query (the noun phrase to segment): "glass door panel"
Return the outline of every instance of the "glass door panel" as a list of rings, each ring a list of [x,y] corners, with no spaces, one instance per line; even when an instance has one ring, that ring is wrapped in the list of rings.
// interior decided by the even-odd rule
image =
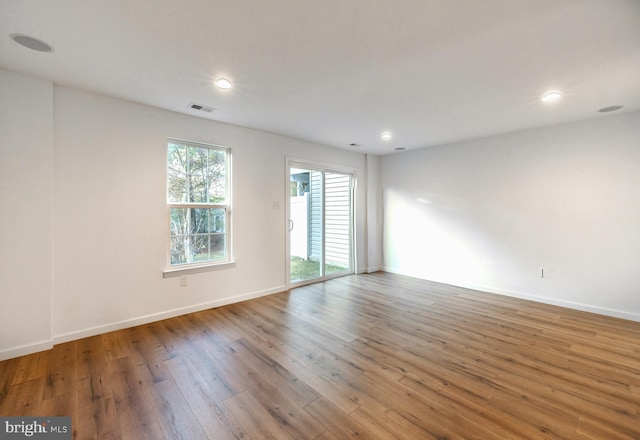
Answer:
[[[325,177],[325,260],[325,274],[330,275],[345,271],[349,271],[351,266],[351,180],[350,175],[326,172]]]
[[[322,249],[322,213],[322,201],[323,177],[322,172],[298,168],[290,168],[290,217],[289,221],[290,249],[290,282],[299,282],[322,277],[323,254]]]
[[[307,168],[303,166],[289,164],[289,271],[291,284],[305,283],[352,272],[352,174]]]

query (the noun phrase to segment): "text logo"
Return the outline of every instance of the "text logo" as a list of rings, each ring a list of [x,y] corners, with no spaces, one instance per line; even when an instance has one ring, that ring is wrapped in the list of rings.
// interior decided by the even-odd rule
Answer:
[[[0,417],[0,440],[13,440],[26,439],[49,440],[72,440],[72,434],[71,417]]]

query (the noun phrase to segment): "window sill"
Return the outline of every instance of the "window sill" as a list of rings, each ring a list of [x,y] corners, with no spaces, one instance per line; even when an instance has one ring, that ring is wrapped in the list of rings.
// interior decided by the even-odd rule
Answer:
[[[183,275],[205,272],[218,270],[222,270],[232,268],[236,266],[236,263],[232,261],[221,263],[197,264],[184,265],[165,268],[163,271],[163,278],[167,278],[176,277]]]

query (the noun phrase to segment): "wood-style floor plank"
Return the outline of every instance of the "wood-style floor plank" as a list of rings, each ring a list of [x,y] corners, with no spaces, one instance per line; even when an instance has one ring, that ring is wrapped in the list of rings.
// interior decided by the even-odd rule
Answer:
[[[384,273],[344,277],[253,300],[58,345],[51,350],[0,362],[0,415],[72,416],[74,439],[244,439],[311,439],[315,440],[374,439],[501,439],[640,440],[640,323]]]
[[[167,361],[167,365],[178,386],[188,402],[188,406],[193,412],[205,434],[206,438],[223,440],[240,439],[245,439],[249,437],[222,403],[226,399],[232,395],[222,397],[212,388],[207,380],[201,375],[199,370],[194,368],[184,358],[174,358]]]

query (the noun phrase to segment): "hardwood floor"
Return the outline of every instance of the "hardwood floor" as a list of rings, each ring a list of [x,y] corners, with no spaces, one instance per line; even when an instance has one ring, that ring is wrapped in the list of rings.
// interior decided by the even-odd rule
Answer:
[[[640,439],[640,323],[611,318],[384,273],[341,278],[254,300],[59,345],[52,350],[0,362],[0,415],[72,415],[75,439],[300,439],[339,440],[351,438],[406,439]]]

